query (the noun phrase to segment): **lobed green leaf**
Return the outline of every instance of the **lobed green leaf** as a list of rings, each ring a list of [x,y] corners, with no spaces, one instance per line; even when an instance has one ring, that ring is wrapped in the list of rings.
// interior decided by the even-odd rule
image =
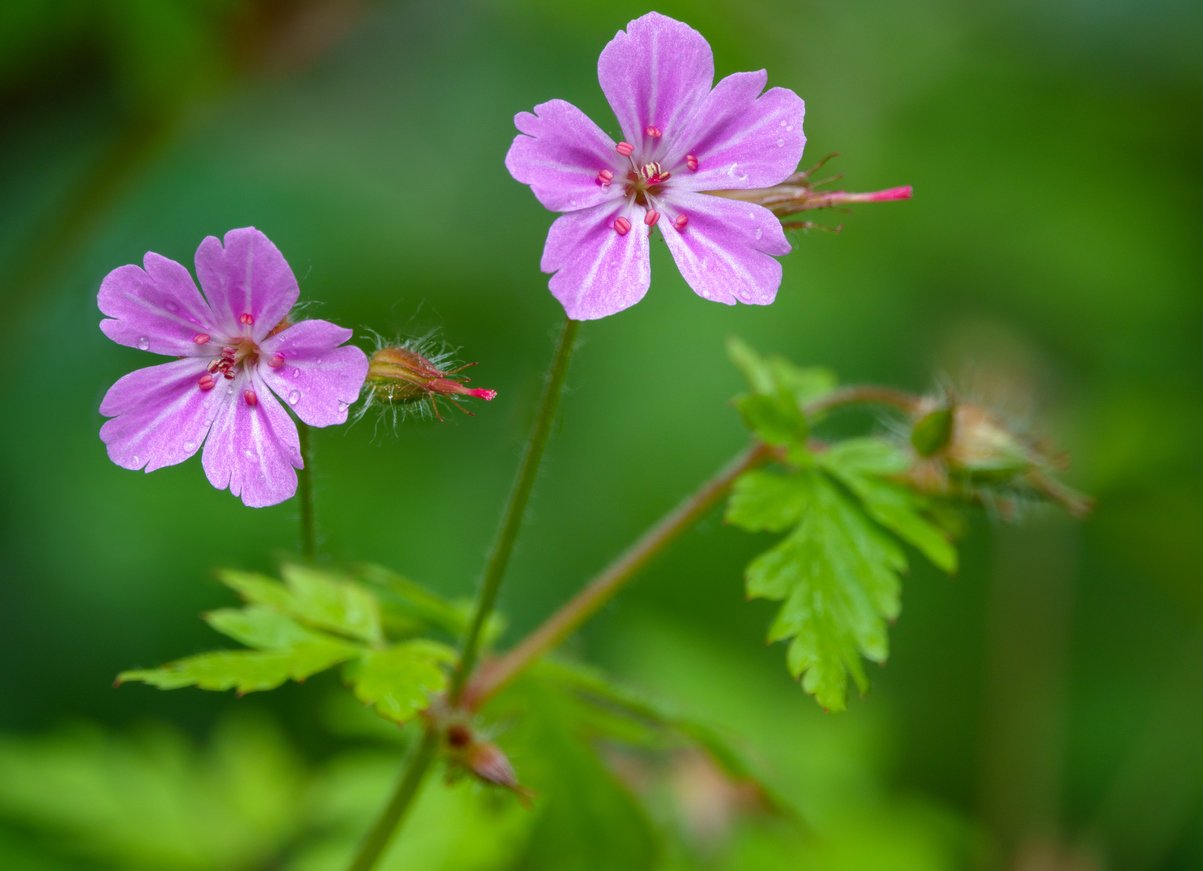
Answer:
[[[318,640],[276,650],[219,651],[191,656],[154,669],[125,671],[117,677],[118,683],[133,681],[145,683],[165,690],[193,686],[204,690],[223,691],[232,689],[241,694],[274,689],[289,680],[302,681],[310,676],[354,657],[359,651],[358,647],[344,642]]]
[[[348,666],[346,675],[357,698],[375,708],[385,718],[401,723],[405,722],[430,705],[430,697],[446,689],[448,678],[443,666],[455,659],[455,652],[448,646],[427,640],[414,640],[383,649],[367,650],[359,659]]]

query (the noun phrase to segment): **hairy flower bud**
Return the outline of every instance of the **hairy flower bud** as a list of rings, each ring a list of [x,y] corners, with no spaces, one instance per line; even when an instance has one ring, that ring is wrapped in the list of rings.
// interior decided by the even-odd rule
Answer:
[[[396,411],[410,409],[429,412],[441,421],[440,401],[450,404],[467,414],[472,414],[460,404],[459,397],[470,397],[491,401],[497,395],[495,390],[465,387],[469,379],[459,374],[474,363],[456,366],[448,361],[448,353],[433,353],[429,347],[429,339],[411,343],[383,344],[370,358],[365,388],[369,396],[369,404],[381,404]]]
[[[1077,517],[1090,509],[1090,501],[1058,481],[1053,473],[1057,463],[1033,441],[1008,427],[999,416],[979,405],[957,402],[947,398],[922,400],[915,414],[910,431],[911,446],[921,459],[911,473],[912,480],[923,489],[943,493],[960,489],[980,498],[991,488],[1002,488],[1013,493],[1028,493],[1052,500]]]
[[[462,768],[480,781],[510,790],[525,804],[529,805],[532,792],[520,784],[512,764],[498,746],[478,737],[467,724],[457,722],[447,726],[445,738],[450,757]]]

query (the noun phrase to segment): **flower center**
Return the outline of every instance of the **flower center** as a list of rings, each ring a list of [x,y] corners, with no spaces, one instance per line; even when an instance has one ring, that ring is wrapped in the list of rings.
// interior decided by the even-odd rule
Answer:
[[[227,343],[222,345],[218,354],[209,364],[205,373],[197,381],[198,388],[205,392],[214,388],[220,379],[233,381],[239,372],[258,363],[260,348],[245,328],[242,336],[228,339]],[[199,346],[208,345],[212,338],[209,334],[199,333],[192,340]],[[275,369],[283,365],[283,355],[275,354],[267,363]],[[252,325],[253,321],[250,314],[243,314],[238,321],[246,328]],[[245,398],[249,405],[257,405],[257,399],[252,399],[253,391],[247,390]]]
[[[645,132],[654,142],[650,153],[636,155],[636,146],[624,141],[616,144],[615,150],[629,165],[623,189],[624,196],[632,203],[645,209],[644,222],[649,229],[657,224],[661,216],[661,209],[669,205],[669,217],[673,226],[678,232],[683,231],[688,222],[688,217],[664,201],[669,190],[667,183],[673,175],[659,161],[651,158],[658,152],[656,146],[664,133],[658,128],[650,125]],[[596,184],[607,189],[614,181],[615,171],[603,167],[596,176]],[[620,235],[625,235],[631,230],[631,221],[624,215],[614,219],[612,227]],[[680,163],[690,172],[696,172],[701,164],[695,154],[689,153]]]

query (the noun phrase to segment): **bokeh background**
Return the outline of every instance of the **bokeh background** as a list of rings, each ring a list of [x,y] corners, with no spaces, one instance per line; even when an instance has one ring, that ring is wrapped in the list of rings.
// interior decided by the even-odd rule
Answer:
[[[922,390],[940,379],[991,403],[1071,456],[1070,482],[1098,498],[1095,513],[1081,524],[1034,505],[1013,525],[983,514],[968,524],[961,572],[951,581],[914,559],[887,668],[872,668],[872,690],[842,715],[826,715],[788,679],[781,650],[762,644],[772,605],[743,600],[741,567],[768,542],[707,519],[574,641],[571,651],[726,731],[798,814],[790,823],[757,811],[687,753],[641,760],[645,774],[620,780],[592,757],[516,754],[518,772],[572,771],[578,782],[529,811],[470,785],[432,784],[391,863],[420,868],[1203,868],[1203,512],[1200,219],[1203,7],[1185,0],[1009,2],[779,0],[772,2],[658,4],[710,38],[719,75],[759,67],[807,99],[807,164],[834,150],[849,189],[914,184],[915,200],[818,217],[843,232],[797,235],[775,306],[728,309],[696,299],[655,244],[652,291],[636,309],[585,327],[561,418],[502,601],[512,641],[744,443],[730,398],[741,386],[722,349],[728,335],[859,380]],[[0,428],[0,864],[7,868],[339,868],[400,765],[401,741],[361,709],[339,707],[333,678],[255,698],[111,686],[115,674],[221,644],[196,615],[232,600],[212,575],[219,565],[269,570],[296,546],[296,505],[253,511],[206,483],[197,460],[147,476],[112,466],[97,436],[99,399],[120,374],[151,361],[102,337],[94,297],[104,274],[153,250],[188,264],[202,237],[253,223],[284,251],[317,315],[389,336],[440,330],[500,398],[443,424],[360,425],[315,433],[319,523],[328,559],[385,563],[452,597],[470,597],[520,449],[561,314],[537,265],[550,217],[502,167],[516,111],[562,96],[614,129],[595,77],[597,54],[613,33],[649,7],[635,3],[154,0],[10,0],[0,11],[0,291],[6,316]]]

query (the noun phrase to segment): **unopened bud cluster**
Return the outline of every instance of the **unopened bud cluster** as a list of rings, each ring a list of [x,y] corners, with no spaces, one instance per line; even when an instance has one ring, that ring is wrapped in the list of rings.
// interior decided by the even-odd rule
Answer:
[[[1033,442],[1006,425],[1000,417],[982,406],[948,399],[925,398],[919,404],[912,421],[909,440],[919,459],[910,476],[921,489],[944,494],[963,489],[971,495],[985,494],[988,488],[1001,488],[1017,493],[1026,492],[1058,503],[1071,514],[1080,515],[1090,510],[1089,500],[1059,482],[1054,476],[1056,461]]]
[[[370,358],[365,387],[369,396],[369,404],[381,404],[396,411],[408,408],[429,412],[441,421],[440,402],[452,405],[468,414],[472,414],[460,404],[460,397],[470,397],[490,401],[497,395],[495,390],[464,386],[470,380],[459,373],[475,364],[455,365],[447,363],[445,354],[427,355],[428,350],[419,343],[412,344],[383,345]]]

